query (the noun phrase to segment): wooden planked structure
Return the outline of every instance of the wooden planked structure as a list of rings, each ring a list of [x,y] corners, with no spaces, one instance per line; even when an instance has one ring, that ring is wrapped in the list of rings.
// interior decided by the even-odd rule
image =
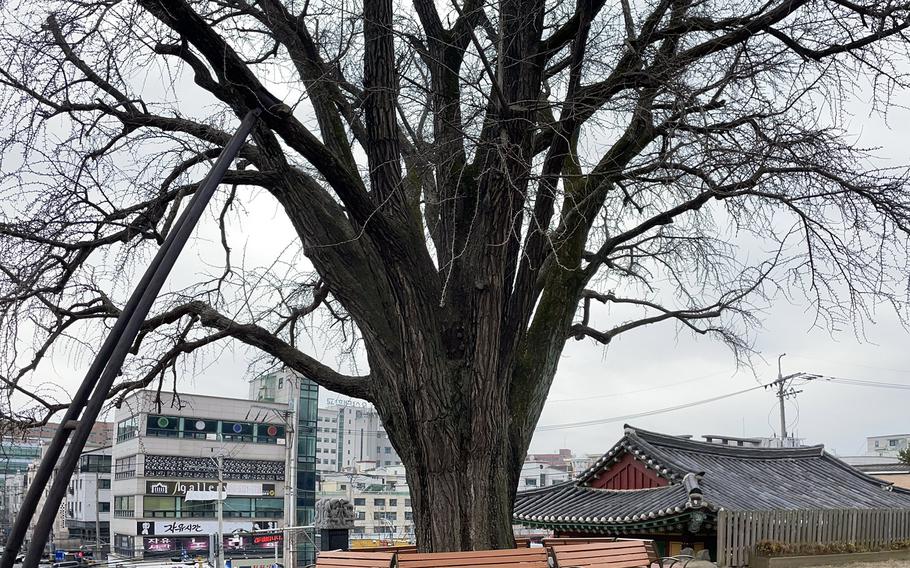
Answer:
[[[365,547],[362,551],[379,552],[394,552],[400,554],[406,554],[417,553],[417,545],[390,545],[388,546]],[[531,543],[531,538],[515,538],[516,548],[529,548]]]
[[[395,556],[395,552],[370,552],[348,551],[324,551],[318,553],[316,565],[317,568],[391,568]]]
[[[577,544],[558,544],[551,547],[557,568],[646,568],[659,561],[651,541],[635,540],[624,540],[612,542],[592,542]]]
[[[819,544],[848,543],[885,547],[891,542],[910,539],[910,509],[831,509],[822,510],[719,511],[717,520],[718,566],[737,567],[748,566],[750,556],[756,544],[764,539],[791,544],[810,543]]]
[[[412,544],[407,545],[395,545],[368,547],[364,547],[358,550],[373,552],[392,552],[400,554],[417,553],[417,546]]]
[[[548,553],[546,548],[524,548],[466,552],[434,553],[416,553],[399,555],[397,563],[398,568],[462,568],[548,568]]]

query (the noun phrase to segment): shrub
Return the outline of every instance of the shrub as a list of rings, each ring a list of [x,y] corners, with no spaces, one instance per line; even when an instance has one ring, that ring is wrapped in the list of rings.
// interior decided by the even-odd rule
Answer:
[[[883,545],[873,545],[869,543],[840,542],[823,544],[815,543],[787,543],[779,541],[763,540],[757,543],[755,547],[755,553],[760,556],[767,557],[790,556],[801,556],[866,552],[874,552],[886,550],[910,550],[910,540],[896,541]]]

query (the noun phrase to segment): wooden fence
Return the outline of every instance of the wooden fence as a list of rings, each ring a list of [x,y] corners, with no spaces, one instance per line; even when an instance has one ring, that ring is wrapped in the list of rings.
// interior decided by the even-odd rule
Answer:
[[[755,544],[763,540],[773,540],[788,543],[851,543],[884,546],[891,542],[910,539],[910,510],[878,509],[836,509],[828,510],[727,511],[719,511],[717,524],[718,542],[718,566],[740,567],[749,565],[749,557]]]

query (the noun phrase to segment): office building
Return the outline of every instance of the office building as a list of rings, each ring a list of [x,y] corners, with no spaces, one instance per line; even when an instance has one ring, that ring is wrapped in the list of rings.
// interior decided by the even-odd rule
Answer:
[[[250,382],[249,395],[251,400],[282,404],[288,411],[287,417],[292,426],[289,435],[294,437],[292,446],[296,459],[289,462],[294,483],[286,487],[293,492],[294,498],[288,498],[289,507],[294,511],[287,516],[295,521],[289,524],[300,527],[312,526],[315,516],[316,484],[316,459],[318,396],[318,385],[299,374],[288,370],[282,370],[256,378]],[[295,557],[289,561],[298,566],[308,566],[315,563],[314,530],[296,530],[288,533],[289,546],[293,548]]]
[[[287,404],[186,394],[177,396],[149,391],[139,391],[126,398],[116,413],[116,437],[111,451],[113,464],[111,536],[113,554],[118,558],[134,558],[215,556],[220,545],[224,547],[226,557],[258,558],[270,564],[283,547],[282,532],[253,532],[277,529],[285,525],[285,484],[292,446],[288,445]],[[218,542],[217,498],[219,494],[219,477],[223,478],[223,536]]]
[[[872,455],[887,456],[896,457],[900,451],[910,447],[910,434],[894,434],[887,435],[867,437],[867,454]]]
[[[99,551],[107,550],[110,540],[109,536],[112,474],[111,446],[83,452],[76,470],[70,480],[65,503],[65,526],[68,532],[68,538],[70,545],[63,548],[89,548]]]
[[[401,460],[391,443],[377,412],[369,403],[343,398],[330,398],[327,405],[319,408],[319,412],[316,437],[316,469],[322,473],[348,471],[355,469],[358,462],[373,462],[378,467],[393,467],[401,465]]]

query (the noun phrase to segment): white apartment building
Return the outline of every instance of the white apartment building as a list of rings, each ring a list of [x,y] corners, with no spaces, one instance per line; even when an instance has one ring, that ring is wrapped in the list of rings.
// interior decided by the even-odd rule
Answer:
[[[906,449],[910,446],[910,434],[895,434],[889,435],[867,437],[867,454],[871,455],[888,456],[896,457],[901,450]]]
[[[401,465],[401,460],[391,443],[375,409],[369,403],[339,398],[329,398],[327,407],[322,407],[318,409],[316,448],[316,467],[318,472],[333,472],[356,470],[357,462],[374,462],[377,467],[393,467]]]
[[[287,404],[196,395],[174,396],[162,393],[159,404],[154,391],[139,391],[126,399],[116,413],[116,436],[112,451],[113,464],[111,538],[114,558],[193,557],[215,555],[220,544],[228,557],[238,555],[271,560],[282,545],[281,536],[248,534],[254,530],[265,530],[284,526],[284,502],[286,469],[290,459],[286,437],[286,424],[279,417],[289,409]],[[224,484],[224,536],[221,543],[216,542],[219,457]]]
[[[518,491],[531,490],[554,485],[568,481],[572,478],[570,473],[561,469],[557,469],[545,463],[526,461],[522,467],[521,475],[519,480]]]
[[[414,529],[409,489],[404,478],[404,468],[397,467],[371,469],[361,472],[323,474],[317,498],[344,498],[352,503],[355,515],[355,526],[351,533],[351,537],[356,539],[365,538],[396,538],[413,539]]]
[[[65,501],[65,525],[68,532],[70,547],[96,547],[99,551],[107,547],[110,541],[109,534],[112,474],[111,446],[83,452],[76,470],[70,480]]]

